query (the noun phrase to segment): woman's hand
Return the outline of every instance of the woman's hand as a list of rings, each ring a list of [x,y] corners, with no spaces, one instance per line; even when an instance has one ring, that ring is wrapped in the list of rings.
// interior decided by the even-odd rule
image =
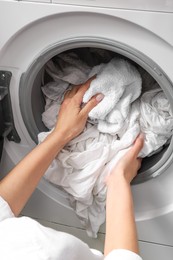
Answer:
[[[135,141],[134,145],[132,147],[119,161],[113,170],[112,170],[110,175],[106,181],[108,186],[110,182],[115,181],[112,179],[119,177],[124,177],[127,182],[130,183],[133,179],[136,176],[137,172],[141,166],[141,163],[142,159],[137,157],[139,156],[138,155],[143,146],[144,142],[144,138],[142,134],[140,134]]]
[[[58,119],[54,132],[61,133],[63,137],[66,141],[67,142],[69,141],[78,135],[82,132],[85,126],[88,115],[88,113],[104,98],[103,94],[99,94],[91,98],[89,102],[85,104],[82,104],[83,96],[87,89],[88,89],[93,78],[89,80],[84,84],[78,86],[74,86],[71,90],[66,93],[58,115]]]
[[[144,139],[142,135],[139,135],[135,142],[133,146],[119,161],[116,166],[112,171],[110,175],[107,180],[107,189],[106,212],[106,230],[105,249],[104,253],[105,255],[109,254],[112,250],[117,249],[126,249],[139,254],[139,250],[138,245],[136,227],[134,213],[133,200],[131,192],[130,183],[132,179],[136,176],[137,172],[141,165],[141,159],[138,158],[138,155],[143,146]]]

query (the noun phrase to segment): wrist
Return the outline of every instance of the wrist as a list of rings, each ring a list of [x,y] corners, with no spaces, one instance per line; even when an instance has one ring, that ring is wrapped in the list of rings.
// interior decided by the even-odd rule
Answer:
[[[67,128],[58,127],[55,127],[53,131],[55,134],[56,135],[60,136],[63,140],[66,145],[68,142],[69,142],[77,135],[75,130],[77,129],[73,128],[72,127],[69,131],[69,128],[65,129]]]
[[[46,141],[54,144],[55,146],[60,148],[61,150],[68,142],[68,141],[64,134],[60,131],[57,131],[53,130],[47,137],[45,140]]]
[[[106,183],[106,184],[108,188],[114,186],[122,184],[120,183],[125,183],[129,185],[130,185],[130,184],[129,180],[125,177],[125,175],[123,171],[115,173],[110,174],[110,175],[107,180]]]

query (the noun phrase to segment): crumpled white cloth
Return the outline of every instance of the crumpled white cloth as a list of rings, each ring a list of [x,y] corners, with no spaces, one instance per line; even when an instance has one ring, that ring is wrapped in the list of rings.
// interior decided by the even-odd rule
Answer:
[[[89,90],[85,94],[82,102],[87,103],[92,96],[98,93],[104,94],[104,98],[102,102],[95,107],[89,114],[90,119],[97,123],[98,130],[104,133],[116,134],[120,134],[124,128],[125,122],[128,116],[131,103],[139,97],[141,93],[141,88],[142,82],[141,77],[137,69],[127,61],[119,58],[112,58],[109,63],[104,64],[104,63],[93,67],[92,69],[80,60],[77,60],[76,53],[73,57],[72,53],[70,56],[65,55],[60,57],[60,64],[58,63],[60,67],[64,65],[63,71],[57,69],[52,61],[49,61],[47,65],[47,71],[56,82],[49,84],[49,86],[44,87],[43,92],[46,91],[50,99],[57,100],[57,94],[52,98],[53,89],[57,86],[61,86],[58,92],[58,96],[62,97],[65,92],[70,86],[70,84],[81,84],[96,74],[96,79],[92,80]],[[52,109],[56,109],[56,106],[51,105]],[[65,62],[70,62],[70,65],[67,66]],[[63,65],[61,63],[63,57]],[[47,115],[44,113],[43,117]]]
[[[95,66],[91,69],[86,65],[84,66],[80,59],[77,63],[77,57],[70,54],[70,56],[66,55],[60,55],[60,66],[62,61],[61,59],[64,58],[65,62],[69,62],[70,64],[63,63],[64,66],[62,74],[62,68],[59,72],[52,61],[48,61],[46,71],[57,82],[51,82],[47,84],[42,88],[43,92],[48,99],[46,99],[46,104],[45,111],[42,115],[43,121],[48,128],[51,129],[55,123],[55,119],[53,122],[49,114],[54,113],[57,108],[57,103],[61,103],[64,93],[70,88],[70,84],[79,84],[83,83],[88,79],[95,75],[97,76],[91,83],[89,90],[85,94],[83,98],[84,103],[88,102],[92,96],[98,93],[104,94],[104,98],[101,103],[96,106],[89,114],[90,119],[94,122],[97,122],[97,126],[100,132],[112,134],[122,134],[122,130],[125,131],[125,127],[131,104],[135,100],[140,96],[142,82],[141,77],[137,69],[127,61],[119,58],[114,58],[108,63]]]
[[[153,154],[153,152],[160,150],[160,149],[169,139],[172,136],[173,132],[173,113],[172,113],[170,104],[163,91],[159,88],[160,89],[156,88],[149,91],[145,92],[142,96],[140,100],[140,115],[139,120],[141,132],[143,132],[145,136],[145,141],[144,146],[142,150],[142,157]],[[155,83],[156,87],[158,87],[157,83],[156,85]]]
[[[104,99],[94,108],[90,111],[89,116],[91,119],[98,120],[98,127],[99,131],[106,133],[115,134],[121,133],[125,123],[129,114],[131,103],[139,97],[141,93],[141,88],[142,82],[141,77],[137,69],[131,64],[127,61],[122,59],[113,58],[108,64],[102,64],[99,70],[95,79],[91,82],[90,87],[86,92],[83,98],[83,102],[86,103],[90,100],[91,97],[98,93],[104,94]]]
[[[106,134],[99,131],[96,124],[87,123],[85,130],[76,138],[67,145],[63,149],[52,163],[45,175],[47,180],[61,187],[68,192],[71,203],[87,232],[89,236],[96,237],[100,226],[105,220],[105,211],[106,189],[104,181],[112,168],[117,162],[131,146],[139,133],[142,132],[145,134],[145,144],[139,156],[143,157],[147,156],[155,152],[166,143],[172,134],[173,128],[173,117],[169,103],[163,92],[156,83],[151,90],[143,94],[142,97],[133,102],[141,92],[140,78],[136,81],[139,83],[137,94],[135,93],[134,97],[127,95],[128,99],[128,109],[124,118],[124,124],[121,124],[120,131],[115,135]],[[58,77],[56,82],[49,83],[43,87],[43,91],[46,97],[46,109],[42,116],[43,121],[48,128],[52,129],[56,123],[56,119],[63,96],[65,92],[68,88],[70,83],[66,82],[61,85],[59,80],[63,81],[62,75],[60,80]],[[123,96],[130,93],[125,91],[131,88],[131,83],[125,88],[123,85],[124,92],[118,102],[125,97]],[[40,143],[50,132],[40,133],[38,137]],[[99,75],[104,75],[104,70],[97,70],[101,72],[94,81],[94,86],[98,87],[95,80],[99,79]],[[96,66],[97,69],[106,67],[106,64],[100,66]],[[120,58],[116,64],[121,62]],[[66,67],[64,71],[69,71]],[[92,90],[93,95],[96,93]],[[95,119],[99,121],[101,118]],[[104,115],[107,119],[107,114]],[[104,101],[102,100],[99,105]]]
[[[99,132],[96,125],[88,123],[84,132],[74,139],[64,147],[54,161],[53,161],[45,175],[45,178],[52,183],[62,187],[66,191],[68,192],[71,203],[87,232],[89,236],[96,237],[100,226],[105,220],[105,202],[106,196],[105,177],[109,174],[110,168],[112,165],[112,159],[114,163],[125,153],[126,149],[132,145],[140,130],[139,125],[134,122],[136,119],[133,112],[129,125],[129,129],[119,141],[115,136]],[[38,135],[39,142],[43,141],[50,132],[43,132]],[[135,113],[139,113],[136,109]]]

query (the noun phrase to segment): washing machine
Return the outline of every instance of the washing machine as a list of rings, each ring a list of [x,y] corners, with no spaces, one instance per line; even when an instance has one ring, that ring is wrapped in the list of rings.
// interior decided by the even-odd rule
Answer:
[[[45,64],[56,55],[70,50],[86,48],[95,48],[107,50],[122,56],[130,60],[145,71],[160,85],[168,99],[173,111],[173,2],[169,0],[140,1],[136,0],[109,0],[105,1],[101,0],[80,0],[0,0],[0,96],[0,151],[1,158],[0,175],[1,179],[30,151],[37,145],[37,134],[46,129],[40,118],[44,108],[44,99],[41,92],[41,85]],[[141,254],[145,260],[158,259],[172,260],[173,256],[173,139],[157,154],[143,160],[142,168],[132,184],[135,209],[135,215]],[[36,219],[41,223],[47,226],[74,234],[93,247],[103,250],[105,226],[101,227],[97,239],[88,238],[68,200],[67,194],[42,178],[37,188],[21,213]]]

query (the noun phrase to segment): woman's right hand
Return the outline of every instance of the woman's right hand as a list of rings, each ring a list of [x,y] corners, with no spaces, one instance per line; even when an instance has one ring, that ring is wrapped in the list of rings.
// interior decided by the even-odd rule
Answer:
[[[140,134],[135,141],[133,146],[132,147],[118,162],[115,167],[111,172],[111,173],[107,179],[106,181],[107,185],[113,181],[114,181],[115,178],[124,177],[127,182],[130,183],[137,174],[137,172],[141,166],[141,163],[142,159],[137,157],[142,148],[144,143],[144,138],[142,134]]]

